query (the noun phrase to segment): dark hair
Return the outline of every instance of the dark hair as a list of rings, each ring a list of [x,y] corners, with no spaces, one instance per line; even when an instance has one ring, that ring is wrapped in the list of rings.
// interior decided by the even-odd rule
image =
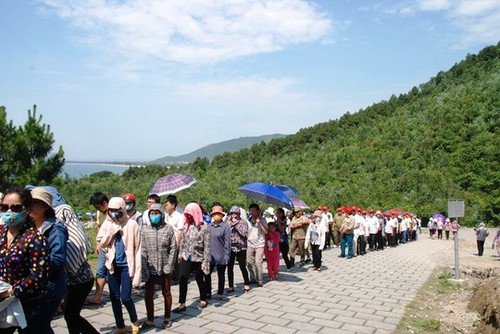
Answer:
[[[281,213],[284,217],[285,216],[285,212],[283,208],[278,208],[277,211],[277,213]]]
[[[258,209],[256,210],[260,210],[260,208],[258,204],[254,203],[253,203],[249,205],[249,210],[253,208]]]
[[[96,192],[91,196],[89,201],[91,205],[102,205],[109,202],[109,200],[107,196],[101,192]]]
[[[177,197],[174,195],[168,195],[165,202],[166,204],[167,202],[175,206],[176,207],[177,207],[178,201],[177,202]]]
[[[156,194],[151,194],[147,197],[148,201],[149,199],[153,199],[155,202],[155,203],[159,204],[160,202],[160,197]]]
[[[276,224],[273,222],[269,222],[268,224],[268,228],[270,226],[276,227]]]
[[[32,203],[32,198],[30,190],[24,189],[22,190],[18,188],[8,188],[2,199],[3,202],[3,200],[7,195],[12,194],[17,194],[21,200],[22,205],[26,208],[30,207]]]

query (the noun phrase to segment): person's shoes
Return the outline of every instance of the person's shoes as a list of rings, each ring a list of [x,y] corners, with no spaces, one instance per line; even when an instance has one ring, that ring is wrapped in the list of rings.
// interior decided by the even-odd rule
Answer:
[[[249,285],[245,285],[244,288],[244,292],[249,292],[250,290],[250,286]]]
[[[223,296],[219,294],[216,294],[216,300],[221,301],[223,298]]]
[[[141,327],[138,321],[131,323],[131,333],[134,334],[138,334],[141,328]]]
[[[144,321],[141,325],[140,323],[140,330],[141,330],[152,328],[156,326],[154,326],[154,322],[152,323],[148,323],[148,321]]]
[[[208,304],[208,302],[207,301],[203,301],[202,299],[198,305],[198,309],[204,309]]]
[[[169,319],[164,319],[162,326],[162,329],[166,329],[172,327],[172,321]]]
[[[127,330],[124,326],[123,328],[117,328],[110,333],[112,334],[120,334],[127,333]]]
[[[307,263],[311,262],[311,259],[309,258],[305,260],[305,263]]]
[[[321,271],[321,267],[319,267],[318,266],[317,271]]]
[[[354,257],[350,256],[347,256],[346,259],[352,259]]]
[[[263,282],[259,282],[258,285],[258,287],[263,287]]]
[[[84,306],[99,306],[103,305],[103,301],[102,300],[98,301],[91,299],[87,299],[86,301],[85,299]]]
[[[343,255],[340,255],[337,257],[341,258],[345,258],[347,256]]]
[[[171,311],[174,313],[180,313],[184,312],[187,308],[186,306],[180,307],[180,306],[175,308]]]
[[[228,293],[231,293],[235,291],[234,287],[230,287],[226,289],[227,294]]]

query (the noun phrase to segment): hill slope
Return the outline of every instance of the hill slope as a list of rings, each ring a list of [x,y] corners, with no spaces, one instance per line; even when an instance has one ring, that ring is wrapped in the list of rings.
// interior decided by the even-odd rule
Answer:
[[[193,162],[197,158],[207,158],[211,161],[216,155],[220,155],[226,152],[234,152],[244,148],[248,148],[255,144],[262,142],[268,142],[273,139],[287,136],[283,134],[273,134],[271,135],[267,135],[252,137],[242,137],[208,145],[187,154],[176,156],[168,156],[151,161],[147,164],[165,164],[167,165],[179,163]]]
[[[145,197],[156,177],[179,170],[193,174],[198,180],[197,184],[181,193],[178,198],[184,203],[193,200],[209,205],[218,200],[226,206],[235,204],[248,205],[250,200],[236,190],[245,183],[256,181],[290,184],[301,190],[301,198],[311,206],[326,204],[333,208],[339,205],[356,205],[373,208],[387,208],[399,207],[426,216],[438,211],[446,212],[448,198],[466,199],[466,221],[472,223],[482,221],[499,224],[500,218],[500,138],[498,134],[500,123],[500,45],[486,47],[477,55],[469,55],[446,72],[440,72],[426,83],[412,89],[407,93],[372,105],[354,114],[346,114],[339,119],[303,129],[296,134],[262,143],[233,153],[225,153],[215,157],[212,162],[205,158],[197,158],[193,164],[179,168],[163,168],[156,166],[129,169],[122,177],[114,180],[82,179],[79,184],[64,187],[78,199],[81,193],[88,195],[95,189],[115,193],[134,191],[141,197]]]

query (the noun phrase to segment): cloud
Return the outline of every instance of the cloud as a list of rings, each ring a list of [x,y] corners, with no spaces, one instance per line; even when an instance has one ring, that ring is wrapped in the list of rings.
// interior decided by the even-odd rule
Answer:
[[[452,25],[459,29],[461,37],[456,47],[464,47],[478,43],[497,43],[500,35],[500,2],[497,0],[418,0],[417,3],[421,11],[444,11],[447,19]]]
[[[455,32],[456,37],[454,41],[455,47],[464,48],[473,45],[496,44],[498,42],[500,34],[500,1],[496,0],[409,0],[397,2],[383,0],[369,5],[365,5],[359,8],[360,11],[381,13],[387,15],[399,15],[403,16],[414,15],[421,13],[429,13],[438,12],[444,15],[445,22],[456,29]]]
[[[328,40],[332,29],[332,22],[327,13],[314,3],[303,0],[278,0],[268,1],[246,0],[196,0],[186,1],[142,0],[107,1],[97,0],[41,0],[44,14],[51,10],[59,17],[82,33],[80,41],[105,49],[113,48],[125,55],[129,54],[136,58],[154,58],[169,62],[192,64],[216,63],[240,57],[281,50],[290,45]]]

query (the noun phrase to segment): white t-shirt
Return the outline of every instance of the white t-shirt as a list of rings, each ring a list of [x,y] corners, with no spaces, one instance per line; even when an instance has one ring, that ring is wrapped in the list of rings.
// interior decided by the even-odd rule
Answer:
[[[371,234],[377,234],[379,227],[379,222],[377,217],[375,216],[371,216],[373,217],[367,217],[366,219],[368,227],[368,233]]]
[[[265,246],[265,235],[261,228],[259,224],[254,224],[249,218],[248,223],[248,232],[247,241],[248,247],[257,248],[261,248]],[[261,217],[261,221],[263,225],[267,228],[268,224],[265,218]]]
[[[180,213],[178,211],[174,211],[170,216],[167,212],[165,215],[165,222],[173,227],[175,234],[176,240],[180,240],[178,239],[183,229],[184,223],[184,216]]]

